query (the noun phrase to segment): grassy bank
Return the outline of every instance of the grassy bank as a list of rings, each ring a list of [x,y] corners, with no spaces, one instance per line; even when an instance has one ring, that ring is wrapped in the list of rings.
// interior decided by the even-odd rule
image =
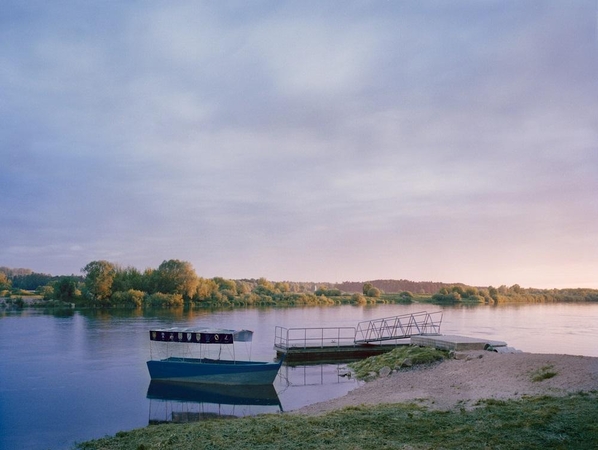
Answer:
[[[357,378],[366,380],[377,377],[383,369],[387,368],[388,372],[399,370],[416,365],[428,364],[448,358],[448,351],[439,350],[429,347],[405,346],[398,347],[385,354],[371,357],[352,363],[348,365],[353,371]]]
[[[312,417],[297,415],[268,415],[229,420],[212,420],[189,424],[165,424],[119,433],[115,436],[79,444],[77,448],[83,450],[186,449],[320,449],[427,449],[591,449],[598,448],[598,391],[590,394],[580,394],[562,398],[545,397],[529,398],[517,401],[486,401],[473,410],[433,411],[414,405],[399,404],[348,408],[324,415]]]

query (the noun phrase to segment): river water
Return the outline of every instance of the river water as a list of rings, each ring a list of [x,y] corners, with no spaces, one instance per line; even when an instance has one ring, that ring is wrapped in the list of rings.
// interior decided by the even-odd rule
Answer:
[[[220,393],[189,391],[164,391],[150,382],[145,363],[150,354],[148,329],[155,327],[201,326],[254,329],[254,340],[249,349],[252,360],[271,360],[276,356],[273,347],[275,327],[330,327],[355,326],[361,321],[428,310],[443,312],[441,332],[506,341],[509,346],[526,352],[575,354],[598,357],[598,304],[560,304],[454,307],[415,304],[408,305],[344,306],[276,308],[256,308],[208,311],[111,312],[79,311],[52,313],[30,310],[0,312],[0,449],[69,449],[75,442],[97,438],[159,422],[200,420],[212,416],[239,416],[269,412],[290,411],[312,403],[344,395],[359,384],[354,380],[343,376],[344,365],[334,364],[292,367],[283,366],[272,389],[261,392]]]

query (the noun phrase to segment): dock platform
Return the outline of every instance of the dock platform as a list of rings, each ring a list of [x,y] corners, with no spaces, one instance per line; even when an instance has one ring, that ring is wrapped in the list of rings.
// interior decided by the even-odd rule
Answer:
[[[276,326],[274,347],[278,357],[285,355],[286,365],[305,364],[315,364],[329,362],[349,362],[388,352],[399,346],[412,345],[433,347],[444,350],[482,350],[492,348],[506,347],[506,343],[501,341],[440,334],[440,327],[442,320],[442,311],[430,313],[425,311],[363,322],[354,327],[287,328]]]
[[[445,350],[463,351],[470,350],[485,350],[491,347],[506,347],[508,343],[501,341],[475,338],[463,336],[451,335],[440,335],[436,336],[412,336],[411,341],[412,345],[431,347],[438,349]]]
[[[328,362],[350,362],[385,353],[390,351],[400,346],[410,345],[409,339],[404,340],[391,343],[387,342],[379,344],[351,344],[335,345],[313,346],[289,347],[274,346],[278,358],[285,354],[285,365],[293,366],[299,364],[303,365],[327,363]]]
[[[388,352],[397,347],[411,344],[410,338],[417,335],[439,335],[442,313],[441,311],[430,313],[422,311],[420,312],[360,322],[356,327],[336,327],[292,328],[276,327],[274,348],[278,357],[285,355],[286,364],[313,364],[331,361],[341,362],[349,362]]]

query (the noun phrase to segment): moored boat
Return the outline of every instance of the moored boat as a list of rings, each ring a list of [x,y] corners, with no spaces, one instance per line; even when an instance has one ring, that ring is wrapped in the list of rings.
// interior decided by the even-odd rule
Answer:
[[[200,328],[170,328],[150,330],[150,338],[151,344],[157,343],[166,347],[162,349],[165,357],[161,359],[153,359],[147,362],[148,369],[152,380],[234,385],[265,385],[272,384],[282,363],[282,358],[277,362],[267,362],[236,359],[234,342],[251,342],[253,332],[248,330],[235,330]],[[229,359],[221,359],[223,351],[230,355]],[[217,356],[212,356],[215,348]]]

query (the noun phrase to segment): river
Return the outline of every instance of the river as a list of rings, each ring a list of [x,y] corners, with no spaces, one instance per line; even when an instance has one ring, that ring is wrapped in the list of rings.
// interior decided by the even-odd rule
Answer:
[[[30,309],[0,311],[0,449],[16,448],[34,450],[71,448],[75,442],[97,438],[163,421],[199,420],[212,416],[240,416],[265,412],[291,411],[305,405],[343,395],[358,385],[355,380],[341,376],[344,366],[336,364],[282,368],[271,391],[255,395],[253,399],[235,402],[223,397],[206,397],[199,393],[156,391],[150,382],[145,363],[149,356],[148,330],[153,327],[198,326],[253,329],[255,333],[250,350],[253,360],[272,360],[275,355],[273,348],[275,327],[326,327],[355,326],[361,321],[421,311],[444,311],[441,332],[506,341],[509,346],[526,352],[575,354],[598,357],[598,304],[559,304],[492,305],[443,307],[418,304],[400,305],[300,307],[286,308],[256,308],[221,310],[139,312],[67,311],[52,313]]]

